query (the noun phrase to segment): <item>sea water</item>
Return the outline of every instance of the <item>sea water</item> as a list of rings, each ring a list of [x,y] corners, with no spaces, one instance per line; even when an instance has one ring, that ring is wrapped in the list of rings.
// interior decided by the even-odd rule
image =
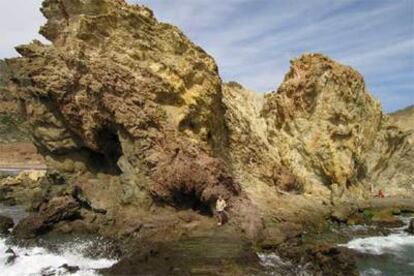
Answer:
[[[91,250],[103,250],[107,244],[105,240],[98,238],[82,238],[72,237],[61,240],[58,239],[43,241],[46,246],[26,246],[16,245],[4,237],[0,237],[0,276],[15,276],[56,275],[77,275],[81,276],[92,275],[98,275],[95,270],[109,267],[118,261],[114,258],[102,257],[90,257]],[[0,214],[12,217],[16,222],[25,216],[24,209],[17,207],[7,207],[0,204]],[[80,268],[76,273],[70,274],[66,269],[61,266],[66,265],[71,266],[76,266]],[[8,263],[8,259],[11,254],[5,252],[10,248],[17,256],[12,262]]]
[[[362,276],[414,276],[414,235],[410,235],[405,231],[411,218],[407,217],[399,217],[406,225],[400,228],[390,229],[390,234],[381,236],[371,236],[367,237],[366,235],[376,229],[376,226],[361,225],[349,226],[340,230],[348,236],[352,238],[358,236],[358,238],[354,238],[345,244],[340,245],[359,252],[356,257],[357,265]],[[307,270],[307,264],[300,266],[295,265],[288,261],[281,258],[274,253],[258,253],[262,266],[269,269],[269,275],[299,275],[304,276],[313,274]]]
[[[405,222],[406,226],[399,228],[393,229],[389,235],[383,236],[377,236],[354,239],[343,245],[344,246],[354,250],[363,254],[357,258],[357,264],[362,276],[381,275],[389,275],[410,276],[414,275],[414,235],[411,235],[404,231],[407,228],[410,218],[406,217],[400,217]]]

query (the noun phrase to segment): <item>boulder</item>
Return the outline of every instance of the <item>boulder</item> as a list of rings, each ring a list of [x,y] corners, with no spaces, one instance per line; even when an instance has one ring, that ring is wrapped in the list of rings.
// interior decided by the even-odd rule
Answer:
[[[79,266],[71,266],[67,264],[63,264],[63,265],[58,268],[60,268],[64,269],[66,271],[71,274],[78,272],[80,270]]]
[[[18,255],[10,248],[9,248],[5,251],[6,257],[7,255],[6,262],[4,262],[8,265],[12,265],[18,257]]]
[[[80,206],[78,202],[71,197],[67,196],[53,198],[47,203],[43,204],[40,208],[39,212],[31,215],[28,217],[21,220],[17,225],[13,231],[13,235],[18,238],[28,239],[44,233],[52,228],[54,224],[58,223],[58,222],[67,220],[70,221],[80,218]]]
[[[14,223],[13,219],[5,216],[0,215],[0,234],[7,234],[9,233],[9,229],[13,228],[14,224]]]

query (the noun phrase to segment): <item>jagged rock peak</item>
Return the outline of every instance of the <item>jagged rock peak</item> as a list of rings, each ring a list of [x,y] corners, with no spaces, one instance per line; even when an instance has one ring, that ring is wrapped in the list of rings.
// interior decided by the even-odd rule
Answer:
[[[141,25],[149,21],[155,21],[152,11],[144,6],[138,5],[130,6],[123,0],[45,0],[42,5],[41,11],[48,20],[47,24],[41,28],[40,33],[50,40],[56,43],[63,42],[71,32],[61,32],[69,27],[78,27],[80,35],[90,36],[86,33],[92,29],[87,25],[92,23],[97,28],[95,34],[106,35],[105,28],[120,27],[119,23],[120,15],[127,17],[131,17],[131,20],[141,21]],[[104,23],[105,19],[108,21],[107,24],[95,24],[88,20],[87,16],[94,16],[102,18],[98,23]],[[77,21],[76,26],[69,24],[75,20]]]

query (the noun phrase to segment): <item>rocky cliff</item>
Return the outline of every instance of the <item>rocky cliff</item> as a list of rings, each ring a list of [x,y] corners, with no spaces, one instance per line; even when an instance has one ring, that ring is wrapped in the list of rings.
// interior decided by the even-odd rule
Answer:
[[[231,204],[231,213],[236,225],[251,239],[263,235],[270,237],[287,231],[280,228],[274,234],[272,226],[288,220],[299,227],[313,216],[322,217],[329,212],[327,205],[339,201],[370,196],[373,189],[391,186],[399,193],[413,190],[412,167],[412,141],[407,133],[389,123],[378,102],[370,96],[361,75],[350,67],[339,64],[320,54],[306,54],[294,60],[281,86],[274,92],[264,95],[251,92],[234,82],[223,84],[214,61],[207,53],[190,41],[174,26],[158,22],[148,8],[128,5],[122,0],[86,0],[82,1],[44,0],[42,11],[49,21],[40,31],[53,44],[45,45],[37,41],[16,48],[22,57],[6,61],[12,72],[8,88],[22,102],[36,145],[47,160],[49,167],[62,173],[67,189],[62,192],[66,197],[71,189],[81,192],[91,210],[105,210],[104,227],[109,225],[116,231],[132,221],[131,217],[141,213],[154,218],[172,206],[173,210],[192,209],[209,213],[218,195],[224,195]]]
[[[396,192],[398,187],[412,192],[414,182],[410,173],[410,160],[414,160],[412,154],[412,143],[409,131],[400,128],[391,122],[389,117],[382,112],[379,102],[374,99],[367,90],[362,76],[350,67],[339,64],[320,54],[306,54],[292,61],[291,68],[278,90],[261,97],[234,84],[229,84],[225,90],[225,102],[229,110],[227,114],[231,143],[240,146],[232,151],[238,154],[234,159],[244,167],[242,171],[251,171],[262,169],[261,177],[266,183],[271,184],[287,178],[271,172],[270,163],[280,171],[291,172],[290,181],[297,183],[295,187],[303,185],[305,193],[326,197],[333,194],[340,197],[349,193],[350,198],[368,195],[367,190],[380,188]],[[246,145],[242,145],[241,141],[246,141]]]
[[[66,164],[79,160],[86,165],[85,170],[119,176],[123,191],[120,196],[123,202],[142,205],[149,196],[174,204],[181,204],[181,197],[191,196],[207,204],[219,193],[237,194],[238,188],[230,176],[225,161],[226,129],[224,123],[224,110],[221,100],[221,82],[215,61],[200,48],[192,43],[174,26],[157,22],[150,10],[141,6],[130,6],[122,1],[60,1],[52,0],[43,2],[42,11],[49,21],[40,31],[53,45],[43,45],[37,41],[16,48],[23,57],[8,62],[14,70],[17,93],[26,104],[26,109],[36,144],[43,153],[48,156],[56,168],[63,159]]]
[[[376,136],[376,140],[373,147],[368,156],[368,173],[371,185],[376,186],[384,190],[389,194],[402,194],[406,193],[412,195],[414,188],[413,162],[414,158],[414,115],[412,107],[408,107],[400,111],[391,114],[384,119]]]

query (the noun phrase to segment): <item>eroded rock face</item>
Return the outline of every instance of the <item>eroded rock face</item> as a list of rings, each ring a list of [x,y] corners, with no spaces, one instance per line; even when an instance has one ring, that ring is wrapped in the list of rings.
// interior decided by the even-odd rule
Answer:
[[[224,102],[227,108],[226,118],[230,133],[229,145],[234,167],[245,179],[252,178],[268,185],[275,185],[283,190],[300,190],[303,185],[304,192],[325,198],[330,197],[334,202],[340,199],[362,197],[371,191],[389,186],[388,190],[396,194],[412,189],[413,180],[410,172],[414,158],[411,134],[392,124],[387,116],[383,114],[380,104],[368,92],[362,76],[350,67],[339,64],[325,56],[318,54],[306,54],[292,61],[292,66],[278,90],[262,97],[245,89],[235,82],[224,85]]]
[[[414,196],[414,176],[413,172],[414,168],[414,128],[410,129],[410,122],[414,122],[414,116],[407,114],[407,118],[400,118],[404,121],[400,124],[391,118],[385,118],[377,135],[372,148],[369,152],[367,158],[367,173],[369,180],[372,189],[376,192],[380,189],[384,191],[386,196],[397,195]]]
[[[40,31],[53,45],[44,45],[37,41],[16,48],[23,57],[9,61],[16,82],[14,88],[21,98],[25,100],[29,121],[37,145],[45,155],[49,156],[49,165],[59,167],[63,160],[72,159],[86,163],[89,171],[119,175],[125,191],[133,191],[133,195],[124,196],[126,202],[151,195],[171,203],[177,193],[192,194],[206,202],[213,201],[218,192],[232,195],[238,190],[229,173],[226,164],[220,160],[225,156],[226,130],[224,123],[224,111],[221,100],[221,82],[215,61],[200,48],[192,43],[174,26],[157,22],[150,10],[141,6],[129,6],[123,1],[83,1],[45,0],[41,11],[49,21]],[[171,164],[174,168],[169,176]]]
[[[341,65],[324,56],[316,54],[309,54],[292,61],[292,66],[284,81],[276,93],[267,94],[262,116],[266,118],[268,126],[268,136],[270,140],[279,150],[284,164],[291,169],[294,174],[308,185],[321,184],[328,187],[336,182],[339,186],[352,185],[364,177],[364,166],[363,161],[365,152],[370,148],[374,140],[383,115],[379,103],[374,100],[367,91],[362,76],[350,67]]]
[[[237,172],[236,174],[243,180],[239,181],[248,189],[253,184],[245,179],[254,179],[263,184],[273,186],[288,191],[301,190],[301,184],[287,168],[283,166],[278,147],[271,144],[268,135],[268,125],[261,113],[265,101],[264,95],[250,91],[244,88],[239,84],[235,82],[231,82],[223,85],[223,101],[226,107],[226,120],[229,131],[229,150],[232,161],[233,167]]]

